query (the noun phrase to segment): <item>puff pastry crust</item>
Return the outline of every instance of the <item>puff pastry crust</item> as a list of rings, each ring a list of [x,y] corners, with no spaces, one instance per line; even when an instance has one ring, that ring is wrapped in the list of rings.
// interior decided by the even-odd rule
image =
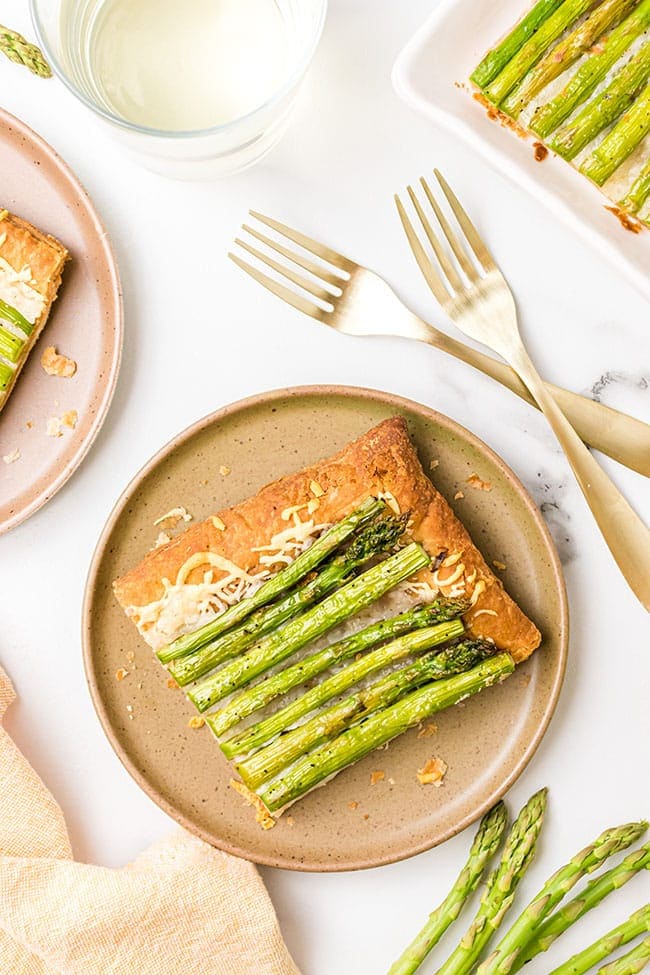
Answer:
[[[453,587],[461,586],[473,603],[464,620],[471,633],[493,639],[498,648],[510,651],[517,662],[524,660],[540,645],[540,633],[504,589],[500,580],[496,578],[459,519],[425,474],[411,442],[404,419],[396,416],[379,424],[332,457],[265,486],[256,495],[215,515],[224,530],[217,528],[211,518],[191,526],[169,542],[147,554],[140,564],[113,583],[118,602],[133,616],[133,607],[143,607],[160,599],[164,591],[163,579],[174,580],[189,558],[201,552],[213,552],[252,573],[260,568],[258,548],[288,525],[281,515],[288,508],[306,504],[313,499],[314,482],[324,491],[319,498],[318,521],[334,523],[349,513],[370,495],[391,495],[403,513],[409,511],[412,534],[440,564],[445,557],[449,565],[422,571],[417,580],[439,585],[444,594],[446,580],[453,579]],[[198,566],[186,578],[187,583],[198,582],[203,577],[204,567]]]
[[[63,268],[69,257],[67,249],[55,238],[39,230],[23,219],[3,210],[0,214],[0,257],[17,273],[28,267],[31,277],[30,286],[43,297],[44,303],[16,367],[12,378],[5,391],[0,393],[0,411],[4,407],[31,352],[45,326],[60,286]]]

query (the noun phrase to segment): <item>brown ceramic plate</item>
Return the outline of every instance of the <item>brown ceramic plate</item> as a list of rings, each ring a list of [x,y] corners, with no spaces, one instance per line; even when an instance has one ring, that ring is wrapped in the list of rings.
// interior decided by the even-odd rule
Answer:
[[[117,378],[122,340],[122,315],[120,285],[115,260],[104,229],[86,193],[66,165],[44,141],[19,120],[0,109],[0,207],[8,209],[59,239],[72,255],[63,272],[63,282],[49,320],[20,377],[8,403],[0,415],[0,457],[19,449],[21,458],[8,465],[0,464],[0,535],[26,519],[53,496],[82,461],[101,426],[111,400]],[[41,350],[49,344],[78,362],[77,374],[69,380],[46,375],[40,365]],[[62,437],[46,436],[46,418],[76,409],[79,421],[73,431],[66,429]]]
[[[213,845],[259,863],[302,870],[346,870],[379,865],[407,857],[440,843],[471,823],[507,791],[533,755],[553,713],[564,674],[568,631],[566,595],[558,557],[541,516],[520,482],[488,447],[456,423],[430,409],[386,393],[347,387],[301,387],[265,393],[222,409],[187,429],[156,454],[126,489],[112,513],[97,546],[87,582],[83,628],[86,673],[96,710],[114,749],[132,776],[166,812]],[[121,610],[111,591],[111,581],[138,562],[153,544],[158,532],[152,521],[176,505],[185,505],[197,520],[247,497],[267,482],[328,456],[381,420],[397,413],[405,416],[425,470],[438,458],[434,481],[459,514],[487,558],[506,563],[506,586],[543,632],[543,646],[508,681],[435,718],[438,731],[432,738],[409,732],[301,801],[272,830],[262,831],[240,797],[228,785],[232,773],[207,728],[192,730],[187,725],[194,711],[181,692],[167,688],[165,672]],[[441,756],[449,766],[442,788],[420,785],[415,773],[431,755]],[[464,482],[473,472],[492,484],[491,492],[475,491]],[[383,782],[370,786],[373,769],[386,772]],[[115,675],[120,667],[133,668],[137,668],[119,683]],[[232,469],[228,477],[218,474],[221,465]],[[465,499],[451,501],[462,486]]]

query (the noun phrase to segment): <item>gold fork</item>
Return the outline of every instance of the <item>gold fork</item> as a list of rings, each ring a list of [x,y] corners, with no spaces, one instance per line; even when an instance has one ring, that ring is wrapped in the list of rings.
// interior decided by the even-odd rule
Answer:
[[[532,405],[537,406],[534,398],[514,371],[506,364],[468,346],[430,325],[409,310],[385,281],[375,273],[334,250],[267,216],[251,210],[251,216],[303,250],[290,247],[245,223],[242,230],[283,259],[279,261],[244,239],[237,238],[235,243],[303,293],[278,281],[232,252],[228,256],[242,269],[273,293],[301,311],[343,333],[358,336],[384,335],[418,339],[463,361],[496,380]],[[635,471],[650,477],[650,425],[592,400],[550,384],[545,385],[584,441]],[[314,261],[305,251],[319,259]]]
[[[442,272],[441,276],[418,237],[413,225],[399,197],[395,197],[400,218],[415,258],[432,291],[444,310],[464,334],[482,343],[504,358],[522,379],[544,413],[572,468],[581,489],[605,540],[624,577],[639,600],[650,612],[650,532],[585,446],[539,376],[523,344],[519,331],[514,297],[506,281],[476,229],[442,175],[434,169],[436,177],[460,228],[461,234],[454,232],[425,180],[421,179],[422,188],[456,261],[455,265],[429,220],[412,187],[406,189]]]

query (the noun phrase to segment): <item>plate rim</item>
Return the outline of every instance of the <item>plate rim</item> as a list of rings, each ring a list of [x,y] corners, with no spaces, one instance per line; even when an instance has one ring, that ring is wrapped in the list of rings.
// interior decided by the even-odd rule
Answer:
[[[85,582],[81,619],[81,637],[84,674],[95,713],[111,747],[127,772],[147,796],[173,820],[211,846],[259,865],[310,873],[317,872],[334,873],[379,867],[404,860],[442,844],[475,822],[507,793],[528,765],[540,745],[556,709],[566,672],[569,643],[569,611],[566,585],[558,552],[546,522],[523,483],[499,455],[476,435],[451,418],[430,407],[400,395],[381,390],[342,384],[311,384],[272,389],[244,397],[203,416],[172,437],[145,462],[127,484],[112,507],[95,546]],[[445,831],[435,842],[426,839],[406,846],[400,853],[370,857],[363,861],[295,860],[282,854],[274,855],[259,853],[215,837],[176,809],[171,801],[152,786],[122,745],[112,725],[96,680],[91,640],[93,604],[97,579],[110,536],[120,516],[146,477],[179,446],[201,431],[233,414],[250,408],[284,399],[321,395],[364,398],[400,409],[412,411],[434,422],[442,420],[447,428],[465,438],[486,453],[498,466],[528,509],[546,544],[559,599],[559,659],[541,721],[507,778],[490,791],[479,806]]]
[[[106,373],[104,391],[100,399],[87,435],[81,442],[70,460],[60,472],[44,486],[32,500],[8,517],[0,521],[0,536],[23,523],[53,498],[80,466],[94,443],[104,423],[116,389],[122,359],[124,339],[124,316],[123,293],[116,255],[109,235],[88,193],[71,168],[51,145],[27,124],[6,110],[0,108],[0,128],[12,127],[30,144],[51,161],[71,187],[96,229],[106,260],[106,265],[111,283],[110,292],[113,306],[114,338],[110,365]]]
[[[507,151],[508,139],[504,139],[504,149],[491,147],[472,125],[423,96],[410,80],[410,69],[421,47],[435,35],[436,31],[458,4],[460,0],[442,0],[404,45],[394,61],[391,76],[393,87],[398,96],[410,107],[451,133],[479,155],[495,171],[507,180],[512,180],[531,197],[540,201],[547,210],[570,229],[574,234],[628,281],[642,297],[650,301],[650,279],[624,256],[600,229],[588,226],[574,211],[541,180],[534,179]],[[603,196],[601,205],[606,206],[607,200]],[[595,200],[595,206],[599,206],[599,200]]]

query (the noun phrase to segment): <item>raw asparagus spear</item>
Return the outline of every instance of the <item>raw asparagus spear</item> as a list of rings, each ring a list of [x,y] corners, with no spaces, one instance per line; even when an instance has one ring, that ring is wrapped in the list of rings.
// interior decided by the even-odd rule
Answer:
[[[24,65],[31,71],[37,75],[46,78],[51,77],[52,72],[41,51],[37,46],[29,42],[20,33],[0,25],[0,50],[13,62]]]
[[[650,960],[650,937],[645,939],[641,942],[627,954],[620,958],[603,967],[599,970],[598,975],[634,975],[644,969]]]
[[[517,118],[523,109],[552,81],[558,77],[586,51],[615,22],[621,19],[637,1],[635,0],[603,0],[582,23],[577,26],[571,33],[548,51],[535,67],[531,69],[521,82],[504,101],[502,107],[505,112],[513,118]]]
[[[181,636],[165,649],[165,659],[170,660],[194,651],[243,620],[255,610],[272,601],[302,580],[320,563],[351,536],[356,529],[388,508],[382,501],[371,497],[348,516],[327,531],[287,566],[269,579],[252,595],[241,600],[211,621],[192,633]]]
[[[19,328],[28,336],[31,335],[34,326],[16,309],[9,305],[0,298],[0,318],[10,322]]]
[[[308,656],[287,668],[248,688],[234,698],[223,710],[241,708],[249,714],[267,705],[272,700],[303,684],[335,664],[351,658],[371,647],[417,629],[458,617],[467,609],[467,602],[446,600],[436,600],[427,606],[409,610],[397,616],[373,624],[342,640]],[[265,743],[277,733],[272,717],[259,722],[221,743],[222,750],[229,759],[247,754]],[[216,734],[222,734],[220,716],[224,711],[218,711],[208,716],[207,720]]]
[[[435,975],[469,975],[511,905],[517,887],[533,858],[546,807],[547,789],[542,789],[533,795],[522,809],[509,834],[500,863],[490,877],[474,920],[456,948]]]
[[[554,969],[551,975],[584,975],[618,948],[626,944],[637,936],[650,930],[650,904],[648,904],[630,916],[627,920],[610,931],[581,952],[573,956],[567,961]]]
[[[539,0],[534,6],[508,35],[493,49],[488,52],[471,76],[471,80],[482,89],[492,81],[532,35],[538,30],[540,26],[559,6],[562,0]]]
[[[649,159],[619,204],[623,208],[635,214],[639,211],[650,196],[650,159]]]
[[[445,900],[431,913],[422,929],[389,970],[388,975],[413,975],[450,925],[456,920],[469,897],[477,887],[483,876],[486,866],[498,847],[504,830],[507,824],[507,812],[503,802],[499,802],[483,817],[466,863]]]
[[[498,106],[503,100],[541,58],[549,45],[555,40],[579,17],[594,4],[594,0],[566,0],[551,14],[529,40],[524,43],[503,69],[485,89],[486,96]]]
[[[406,634],[374,650],[335,673],[274,714],[268,721],[274,730],[269,733],[271,737],[290,727],[296,721],[338,694],[348,689],[369,674],[405,657],[460,636],[464,629],[462,622],[454,620]],[[216,734],[221,734],[248,715],[256,701],[254,692],[246,697],[240,695],[218,712],[210,716],[209,725]],[[189,695],[201,711],[205,710],[205,695],[200,691],[202,684]]]
[[[647,844],[630,853],[616,866],[592,880],[579,894],[542,923],[531,940],[527,943],[517,959],[514,971],[518,971],[531,959],[541,952],[546,951],[563,932],[586,913],[595,907],[607,896],[624,885],[641,871],[650,868],[650,844]]]
[[[516,963],[520,953],[539,929],[541,923],[581,878],[599,868],[605,860],[627,848],[644,833],[648,826],[647,822],[636,822],[606,830],[590,845],[577,854],[550,878],[509,929],[489,958],[478,968],[477,975],[509,975],[518,967]]]
[[[576,107],[590,97],[598,85],[625,52],[650,24],[650,0],[643,0],[631,14],[606,37],[580,66],[559,94],[545,104],[536,109],[529,126],[539,137],[545,139],[552,133],[569,117]]]
[[[222,662],[235,656],[300,612],[335,590],[370,558],[391,549],[403,531],[403,519],[381,518],[362,529],[343,553],[334,556],[319,570],[317,575],[272,604],[261,607],[236,627],[206,644],[194,652],[170,662],[169,670],[181,687],[198,679]],[[168,648],[164,648],[158,655],[162,662],[167,662]]]
[[[602,186],[641,142],[650,131],[650,85],[648,85],[605,138],[581,167],[581,172],[594,181],[597,185]]]
[[[615,76],[612,81],[603,91],[584,107],[574,119],[555,134],[549,144],[552,149],[567,159],[571,160],[601,132],[621,115],[633,102],[635,97],[647,82],[650,75],[650,41],[641,48]]]
[[[426,685],[385,709],[370,715],[366,720],[348,729],[332,741],[317,748],[299,760],[260,792],[260,796],[271,813],[281,809],[342,769],[356,762],[371,751],[435,713],[456,703],[509,676],[514,669],[514,662],[510,654],[504,653],[488,659],[465,673]]]
[[[395,586],[419,570],[430,564],[430,558],[418,543],[412,543],[379,564],[369,569],[281,628],[268,635],[238,657],[226,663],[205,681],[205,694],[213,703],[245,685],[310,642],[374,602]]]
[[[239,764],[236,768],[249,789],[255,790],[312,748],[333,738],[371,713],[387,707],[406,693],[425,683],[442,679],[468,670],[495,652],[495,646],[485,641],[471,641],[467,640],[440,652],[430,653],[404,667],[387,675],[367,688],[356,691],[347,698],[316,714],[304,723],[281,735],[269,745]],[[446,638],[441,632],[435,639],[441,642]],[[450,627],[454,624],[442,624],[438,629]]]

